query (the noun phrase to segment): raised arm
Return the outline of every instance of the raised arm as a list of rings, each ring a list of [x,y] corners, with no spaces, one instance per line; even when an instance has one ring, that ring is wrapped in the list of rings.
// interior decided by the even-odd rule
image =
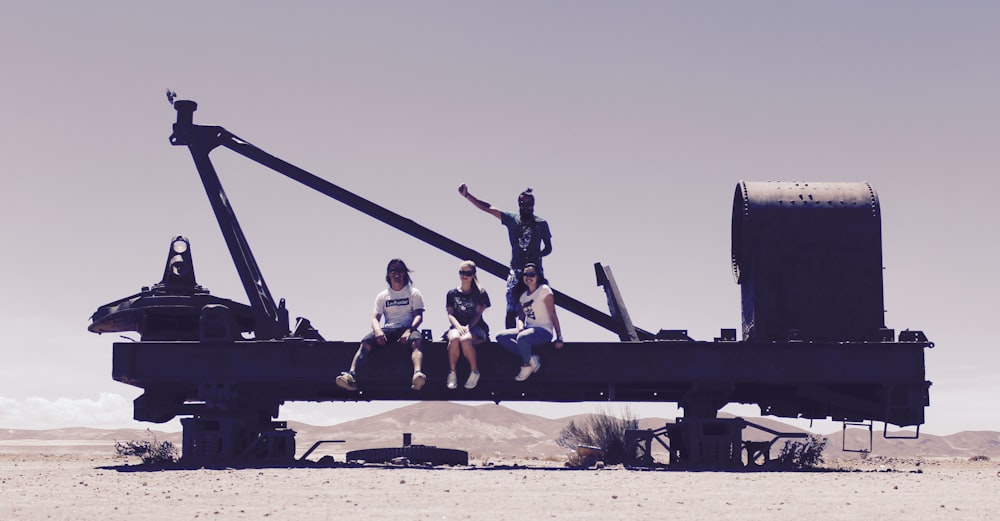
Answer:
[[[501,210],[493,206],[489,203],[481,200],[472,195],[468,190],[467,185],[463,183],[458,188],[459,193],[474,206],[481,210],[490,214],[499,219],[501,218]]]

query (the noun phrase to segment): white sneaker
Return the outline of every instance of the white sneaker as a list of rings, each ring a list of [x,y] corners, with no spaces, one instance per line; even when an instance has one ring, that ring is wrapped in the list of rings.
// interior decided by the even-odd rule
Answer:
[[[455,371],[451,371],[447,377],[447,383],[446,385],[448,389],[457,389],[457,375]]]
[[[411,388],[414,390],[420,390],[424,385],[426,381],[426,376],[423,372],[418,371],[413,374],[411,382]]]
[[[537,355],[532,355],[529,361],[532,372],[533,373],[537,372],[541,368],[540,357]]]
[[[527,379],[533,373],[532,366],[521,366],[519,373],[515,377],[515,381],[523,381]]]
[[[344,372],[336,378],[336,384],[340,387],[347,390],[352,391],[356,391],[357,387],[356,382],[354,376],[348,372]]]
[[[470,373],[470,374],[464,386],[467,389],[472,389],[476,387],[478,383],[481,374],[477,371]]]

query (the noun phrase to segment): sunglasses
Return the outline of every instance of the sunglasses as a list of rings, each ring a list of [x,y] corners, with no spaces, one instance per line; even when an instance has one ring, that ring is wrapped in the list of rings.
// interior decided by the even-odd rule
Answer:
[[[523,275],[525,277],[537,277],[537,272],[524,272]]]
[[[387,271],[394,273],[405,273],[408,271],[407,270],[399,268],[392,268]]]
[[[471,271],[461,270],[458,272],[460,276],[466,276],[471,277],[475,275],[475,271]]]

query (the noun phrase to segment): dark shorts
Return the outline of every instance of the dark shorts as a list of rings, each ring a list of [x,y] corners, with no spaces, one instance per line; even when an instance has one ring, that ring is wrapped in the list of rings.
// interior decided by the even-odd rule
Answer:
[[[387,339],[387,345],[398,342],[402,334],[407,328],[403,327],[398,328],[381,328]],[[361,342],[367,344],[373,348],[379,347],[380,346],[376,340],[374,332],[371,332],[363,338]],[[407,343],[412,347],[419,342],[421,335],[419,331],[411,332]]]

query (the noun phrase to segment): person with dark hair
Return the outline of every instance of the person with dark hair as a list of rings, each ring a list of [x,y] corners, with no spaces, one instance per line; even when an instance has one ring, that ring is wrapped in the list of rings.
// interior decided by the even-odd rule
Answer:
[[[543,257],[552,253],[551,235],[548,222],[534,214],[535,198],[530,187],[518,196],[519,213],[504,212],[485,201],[478,199],[469,192],[467,185],[463,183],[458,188],[459,193],[477,208],[498,218],[507,229],[512,251],[510,265],[510,271],[507,282],[507,312],[505,324],[508,329],[515,326],[517,311],[517,295],[513,292],[514,288],[521,280],[521,273],[526,264],[533,263],[541,267]]]
[[[489,328],[482,316],[486,308],[490,306],[489,296],[480,284],[476,275],[476,265],[472,260],[465,260],[459,266],[460,285],[446,293],[446,309],[451,328],[446,332],[447,348],[450,370],[446,383],[448,389],[457,389],[458,381],[456,369],[460,354],[464,354],[470,366],[471,372],[464,386],[467,390],[477,387],[480,376],[477,363],[477,355],[475,346],[488,340]]]
[[[357,390],[357,372],[365,369],[368,355],[373,348],[395,343],[407,345],[411,348],[411,358],[414,370],[411,380],[411,389],[420,390],[426,381],[426,376],[421,370],[422,359],[420,325],[423,319],[424,304],[421,293],[413,286],[409,268],[401,259],[392,259],[388,264],[386,270],[386,281],[390,286],[376,296],[371,326],[372,331],[363,338],[353,360],[349,371],[341,373],[336,379],[336,383],[339,387],[352,391]]]
[[[533,354],[533,348],[553,341],[556,349],[564,347],[560,323],[556,311],[553,293],[542,273],[541,267],[529,262],[523,267],[522,280],[519,284],[519,312],[516,327],[502,331],[496,335],[497,342],[506,349],[521,358],[522,364],[519,372],[515,377],[515,381],[524,381],[542,367],[539,356]]]

